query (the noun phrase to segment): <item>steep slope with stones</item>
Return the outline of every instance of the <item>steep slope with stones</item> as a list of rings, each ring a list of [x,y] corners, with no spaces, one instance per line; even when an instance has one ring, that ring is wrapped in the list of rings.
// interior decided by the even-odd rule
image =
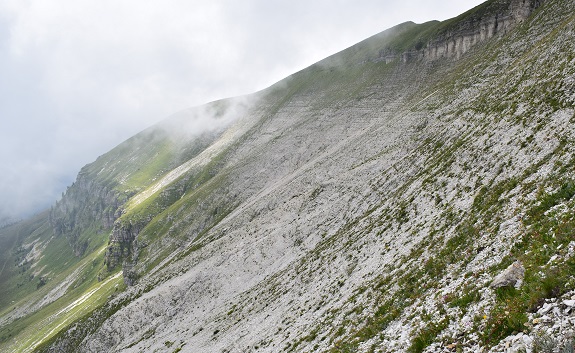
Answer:
[[[250,104],[234,110],[236,120],[207,148],[142,188],[124,203],[106,247],[102,280],[112,279],[120,265],[129,286],[34,348],[42,351],[203,352],[409,352],[534,350],[550,344],[558,350],[573,348],[575,269],[575,38],[575,3],[566,0],[528,1],[490,1],[450,21],[402,25],[375,36],[248,98]],[[489,285],[508,268],[519,277],[504,285]]]

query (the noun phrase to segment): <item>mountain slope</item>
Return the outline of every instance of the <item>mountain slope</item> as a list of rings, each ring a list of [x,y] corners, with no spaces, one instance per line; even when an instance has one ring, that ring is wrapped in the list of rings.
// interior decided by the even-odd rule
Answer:
[[[2,338],[5,350],[75,351],[306,352],[442,351],[448,346],[474,352],[484,347],[499,351],[507,342],[515,347],[535,345],[515,333],[525,330],[535,339],[544,325],[524,326],[535,319],[545,300],[573,294],[575,288],[574,187],[575,60],[574,7],[572,1],[491,1],[447,22],[407,23],[389,29],[251,96],[218,102],[196,111],[222,122],[218,129],[202,136],[187,136],[189,113],[176,117],[133,138],[85,168],[49,216],[2,229],[2,238],[18,245],[35,269],[50,257],[48,250],[29,251],[66,245],[70,250],[65,261],[55,259],[45,265],[62,265],[36,292],[29,284],[10,290],[5,298],[16,298],[13,293],[31,293],[13,309],[2,312],[2,335],[17,334],[17,340]],[[489,287],[494,277],[517,259],[525,269],[520,289]],[[560,332],[544,331],[566,345],[569,325]],[[41,322],[49,332],[30,333]],[[34,268],[24,268],[23,276],[28,276]]]

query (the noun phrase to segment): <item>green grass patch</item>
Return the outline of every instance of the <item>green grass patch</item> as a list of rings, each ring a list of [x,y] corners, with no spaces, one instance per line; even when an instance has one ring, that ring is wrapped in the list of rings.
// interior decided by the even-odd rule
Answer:
[[[449,323],[447,319],[443,319],[437,322],[428,321],[425,327],[418,332],[412,340],[412,342],[408,350],[409,353],[421,353],[427,347],[432,343],[436,341],[438,335],[447,327]]]
[[[123,288],[121,276],[110,278],[99,283],[96,278],[103,261],[103,252],[94,252],[91,256],[84,259],[76,268],[82,268],[76,279],[71,285],[68,291],[60,298],[25,317],[18,319],[7,326],[0,328],[0,335],[2,339],[0,346],[15,352],[23,351],[32,346],[38,345],[56,335],[79,318],[87,314],[106,303],[110,295],[119,289]],[[70,268],[57,281],[61,281],[72,272]],[[33,299],[29,297],[25,300]]]

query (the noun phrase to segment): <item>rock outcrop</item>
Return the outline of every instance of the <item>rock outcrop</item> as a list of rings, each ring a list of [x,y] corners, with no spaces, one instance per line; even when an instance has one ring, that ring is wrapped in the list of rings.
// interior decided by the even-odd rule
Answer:
[[[469,17],[444,30],[436,37],[427,43],[426,47],[416,52],[407,52],[402,55],[402,60],[405,61],[415,58],[421,58],[430,61],[437,60],[443,58],[453,58],[458,59],[476,45],[497,36],[504,35],[518,24],[526,20],[532,13],[536,9],[543,3],[543,0],[514,0],[512,1],[494,1],[487,5],[483,11],[476,13]]]
[[[114,269],[117,265],[122,264],[124,260],[131,261],[130,256],[136,252],[137,246],[136,238],[144,225],[140,224],[133,224],[128,222],[127,224],[117,222],[114,227],[111,234],[110,233],[109,241],[105,256],[105,264],[108,270]]]
[[[524,0],[502,1],[498,0],[487,2],[478,6],[479,10],[471,11],[447,22],[439,27],[431,38],[427,39],[428,33],[420,34],[418,41],[405,51],[401,52],[388,48],[380,50],[378,57],[371,60],[375,62],[384,61],[388,64],[398,59],[405,63],[416,60],[422,60],[426,62],[430,62],[442,59],[458,59],[473,47],[496,36],[503,36],[516,26],[526,20],[536,9],[540,7],[544,0]]]
[[[75,181],[62,196],[62,199],[53,206],[50,212],[50,220],[55,236],[66,236],[76,256],[82,256],[89,242],[89,237],[84,234],[89,230],[107,234],[112,228],[114,223],[121,214],[120,206],[132,195],[128,194],[121,194],[112,187],[105,185],[86,173],[81,171]]]

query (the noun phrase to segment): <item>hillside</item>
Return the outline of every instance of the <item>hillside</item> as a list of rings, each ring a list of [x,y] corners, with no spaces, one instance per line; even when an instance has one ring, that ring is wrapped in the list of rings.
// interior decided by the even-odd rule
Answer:
[[[131,138],[83,168],[59,202],[34,218],[0,228],[0,350],[13,352],[413,352],[534,350],[542,352],[549,347],[569,351],[575,344],[575,197],[575,3],[568,0],[491,0],[449,21],[401,24],[376,35],[252,95],[223,100],[181,112]],[[193,133],[206,120],[215,128],[201,134]],[[498,287],[494,284],[511,271],[515,277]]]

